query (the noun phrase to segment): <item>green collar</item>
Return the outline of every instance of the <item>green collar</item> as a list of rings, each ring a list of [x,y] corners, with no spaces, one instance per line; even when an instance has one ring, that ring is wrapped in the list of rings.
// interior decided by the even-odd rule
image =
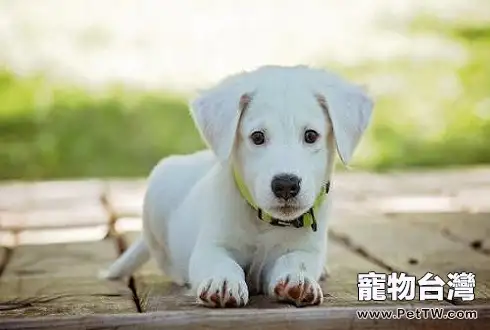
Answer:
[[[307,226],[311,226],[313,231],[317,231],[317,225],[315,217],[315,212],[324,200],[324,196],[328,194],[330,187],[330,181],[324,186],[319,194],[316,199],[312,208],[311,208],[305,213],[295,219],[290,221],[286,221],[274,218],[269,214],[265,212],[257,206],[254,202],[252,197],[243,180],[236,170],[233,171],[236,184],[242,196],[248,203],[252,207],[258,212],[258,218],[274,226],[278,226],[283,227],[291,226],[297,228],[299,228]]]

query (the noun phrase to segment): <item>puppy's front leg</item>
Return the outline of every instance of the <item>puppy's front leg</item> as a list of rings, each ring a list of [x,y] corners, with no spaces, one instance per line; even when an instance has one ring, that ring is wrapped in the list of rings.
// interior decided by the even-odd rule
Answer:
[[[267,290],[269,295],[279,300],[295,304],[296,306],[317,305],[323,303],[323,292],[318,282],[323,269],[323,262],[324,258],[318,252],[312,252],[301,250],[296,250],[283,255],[276,260],[268,276],[268,286]]]
[[[244,270],[233,258],[231,254],[225,248],[216,246],[209,243],[196,246],[190,260],[189,276],[193,288],[197,288],[197,298],[199,303],[209,307],[238,307],[245,306],[248,302],[249,293],[245,280]]]

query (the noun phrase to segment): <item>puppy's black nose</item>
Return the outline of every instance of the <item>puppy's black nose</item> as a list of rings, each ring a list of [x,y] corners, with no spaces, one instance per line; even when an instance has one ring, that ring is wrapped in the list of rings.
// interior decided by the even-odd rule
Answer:
[[[296,196],[300,192],[300,187],[301,179],[294,175],[288,174],[281,174],[273,177],[271,184],[271,188],[275,196],[287,200]]]

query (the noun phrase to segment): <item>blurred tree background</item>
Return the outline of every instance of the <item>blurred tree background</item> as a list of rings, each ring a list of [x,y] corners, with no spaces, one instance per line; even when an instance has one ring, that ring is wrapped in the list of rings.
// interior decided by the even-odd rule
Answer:
[[[103,90],[94,91],[83,87],[52,82],[43,76],[18,75],[6,67],[0,73],[0,179],[35,179],[76,177],[145,176],[160,158],[173,153],[187,153],[204,147],[188,113],[186,97],[155,90],[110,86]],[[420,61],[402,58],[373,60],[353,65],[340,65],[328,62],[324,65],[354,80],[364,82],[376,97],[375,115],[372,124],[356,155],[354,167],[373,170],[384,170],[432,166],[454,166],[490,163],[490,24],[473,21],[469,18],[440,22],[433,15],[417,16],[407,28],[407,35],[436,34],[456,44],[466,51],[464,61],[437,59]]]

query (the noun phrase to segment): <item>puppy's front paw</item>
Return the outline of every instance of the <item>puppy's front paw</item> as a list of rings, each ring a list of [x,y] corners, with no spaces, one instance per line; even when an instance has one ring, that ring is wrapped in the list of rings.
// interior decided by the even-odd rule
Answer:
[[[208,307],[241,307],[247,305],[249,296],[248,288],[244,280],[234,280],[223,277],[217,277],[215,278],[211,278],[202,282],[199,286],[197,292],[198,302]]]
[[[300,307],[311,305],[320,305],[323,301],[323,293],[320,286],[316,280],[302,273],[295,274],[285,274],[272,283],[269,289],[269,294],[276,297],[280,301],[288,302]]]

